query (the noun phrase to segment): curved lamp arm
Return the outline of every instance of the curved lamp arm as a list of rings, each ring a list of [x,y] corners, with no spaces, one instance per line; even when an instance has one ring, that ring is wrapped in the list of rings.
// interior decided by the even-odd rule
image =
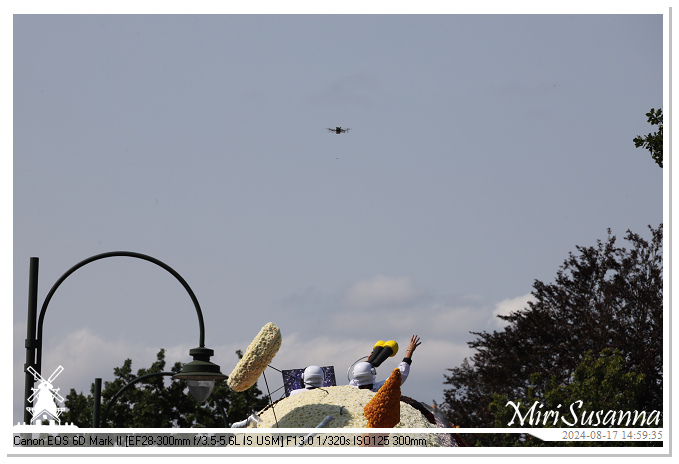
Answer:
[[[176,373],[170,372],[155,372],[140,376],[134,379],[128,383],[123,387],[112,397],[102,415],[101,420],[101,427],[106,427],[106,419],[109,412],[112,406],[125,390],[132,386],[136,383],[146,378],[156,376],[171,376]]]
[[[103,428],[107,427],[106,423],[106,419],[109,412],[112,406],[116,401],[123,393],[123,392],[136,383],[146,378],[157,376],[172,376],[176,374],[173,372],[156,372],[152,373],[149,373],[142,376],[136,378],[131,381],[123,387],[112,397],[107,406],[102,416],[101,421],[101,427]],[[227,416],[225,411],[218,399],[214,398],[218,408],[222,414],[224,419],[224,426],[227,427]]]
[[[86,259],[73,266],[61,276],[53,286],[47,295],[41,309],[38,321],[37,336],[37,348],[36,369],[41,373],[42,349],[42,340],[43,322],[47,307],[51,299],[58,288],[64,281],[68,277],[78,269],[92,262],[109,257],[130,257],[145,260],[157,265],[171,273],[183,286],[189,294],[194,305],[198,316],[200,333],[199,345],[200,349],[205,347],[204,340],[205,332],[202,312],[196,296],[188,284],[176,271],[166,264],[159,260],[150,256],[134,252],[118,251],[99,254]]]

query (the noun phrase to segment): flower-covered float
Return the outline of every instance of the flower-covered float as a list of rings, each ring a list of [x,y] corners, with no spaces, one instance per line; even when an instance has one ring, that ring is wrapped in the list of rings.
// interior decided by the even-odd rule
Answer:
[[[457,446],[450,434],[434,433],[417,433],[399,434],[396,430],[391,434],[368,434],[370,428],[417,428],[422,429],[448,426],[420,402],[400,394],[400,371],[396,368],[378,392],[346,385],[316,388],[283,398],[270,404],[257,413],[257,421],[247,421],[248,427],[269,428],[315,428],[320,427],[366,429],[366,433],[331,434],[328,441],[320,430],[305,446],[332,446],[336,444],[353,444],[359,446]],[[267,323],[248,347],[243,357],[229,377],[229,386],[236,391],[243,391],[253,386],[275,355],[281,344],[280,330],[274,323]],[[259,442],[267,443],[266,439]],[[275,440],[271,446],[276,446]]]

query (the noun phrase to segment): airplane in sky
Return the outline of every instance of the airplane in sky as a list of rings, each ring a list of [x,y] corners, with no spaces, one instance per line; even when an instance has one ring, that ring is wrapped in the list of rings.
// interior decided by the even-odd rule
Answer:
[[[339,134],[346,132],[347,132],[351,129],[349,128],[344,129],[340,127],[335,127],[337,128],[328,128],[329,131],[334,133]]]

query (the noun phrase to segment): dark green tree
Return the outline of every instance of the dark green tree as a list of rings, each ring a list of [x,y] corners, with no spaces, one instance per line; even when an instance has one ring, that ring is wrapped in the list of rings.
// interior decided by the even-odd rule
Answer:
[[[663,120],[662,109],[656,109],[652,108],[646,115],[650,124],[658,126],[658,130],[654,133],[650,133],[644,137],[638,136],[632,140],[637,148],[642,147],[646,149],[650,152],[653,159],[662,169],[663,165]]]
[[[502,331],[471,333],[478,337],[467,344],[476,351],[458,367],[450,369],[445,382],[450,388],[444,391],[444,409],[453,424],[463,427],[495,427],[495,416],[489,407],[497,394],[507,398],[528,398],[530,389],[536,387],[530,380],[534,374],[561,384],[568,384],[588,350],[597,355],[607,348],[618,348],[625,361],[625,372],[634,372],[643,376],[644,397],[639,400],[639,407],[645,410],[662,410],[662,315],[663,309],[662,224],[655,229],[650,227],[651,241],[629,231],[625,238],[632,246],[628,249],[616,246],[616,237],[609,234],[608,240],[589,247],[577,246],[578,254],[571,253],[560,268],[553,283],[534,282],[533,299],[525,309],[500,318],[509,323]],[[473,435],[467,438],[470,444],[476,443],[480,437]]]
[[[531,375],[527,398],[512,398],[513,406],[505,395],[495,394],[489,408],[495,417],[495,427],[532,427],[561,428],[576,425],[583,427],[608,427],[612,420],[616,426],[622,417],[621,425],[634,420],[634,411],[642,411],[643,397],[646,392],[643,375],[627,371],[624,358],[619,350],[605,349],[597,357],[590,350],[575,370],[571,380],[562,384],[555,376],[546,381],[538,374]],[[500,446],[648,446],[650,442],[626,441],[609,442],[601,441],[544,442],[533,437],[510,434],[497,434],[485,437],[485,442],[491,442]],[[651,417],[650,413],[638,419],[634,427],[645,427]],[[621,416],[621,412],[630,411],[630,416]],[[530,409],[537,402],[539,407],[534,408],[531,416]],[[557,414],[545,414],[546,410]]]
[[[245,419],[253,411],[258,411],[267,405],[267,400],[256,385],[243,392],[235,392],[229,388],[226,381],[216,382],[213,392],[205,402],[199,403],[189,394],[187,382],[180,380],[169,380],[170,376],[150,376],[137,382],[120,396],[112,406],[106,419],[106,425],[110,428],[162,428],[171,427],[194,428],[215,428],[224,427],[224,411],[228,424]],[[114,395],[135,378],[154,372],[165,372],[165,350],[161,349],[157,355],[157,359],[149,369],[139,369],[136,374],[132,374],[132,363],[130,359],[125,360],[122,366],[114,368],[114,381],[104,381],[102,388],[102,415]],[[72,389],[65,399],[65,406],[68,410],[62,414],[62,422],[73,423],[80,427],[92,427],[94,383],[87,396]],[[178,361],[169,372],[180,373],[182,365]],[[239,359],[242,355],[240,350],[236,352]]]

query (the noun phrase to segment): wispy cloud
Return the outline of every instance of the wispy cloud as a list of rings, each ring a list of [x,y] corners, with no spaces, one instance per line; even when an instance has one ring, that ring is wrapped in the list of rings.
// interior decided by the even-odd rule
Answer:
[[[265,375],[258,383],[260,390],[275,392],[274,400],[282,395],[282,375],[275,370],[303,368],[309,365],[334,366],[338,385],[347,384],[347,370],[352,363],[368,354],[377,340],[396,340],[400,346],[399,353],[383,365],[377,374],[386,378],[401,359],[411,335],[418,334],[423,342],[413,357],[412,375],[404,388],[404,394],[424,401],[439,400],[443,397],[445,370],[456,366],[473,353],[466,343],[475,338],[469,331],[495,330],[504,324],[496,316],[525,308],[531,294],[508,298],[494,304],[472,295],[454,297],[442,295],[415,285],[410,277],[377,275],[353,283],[333,293],[315,290],[296,294],[280,302],[285,308],[270,320],[280,326],[284,341]],[[113,367],[121,366],[125,358],[133,359],[133,372],[154,362],[160,348],[166,348],[166,369],[170,369],[175,362],[188,362],[190,345],[147,346],[109,339],[84,328],[68,334],[57,346],[51,347],[44,353],[44,370],[52,372],[60,364],[65,368],[57,383],[65,397],[70,387],[89,395],[89,388],[95,377],[113,380]],[[216,352],[212,361],[220,365],[222,372],[228,376],[237,363],[236,350],[245,350],[257,333],[257,328],[251,323],[240,339],[219,344],[218,339],[208,346]],[[24,375],[14,375],[14,389],[16,398],[14,415],[20,417]],[[15,341],[25,337],[25,325],[15,325]],[[15,365],[23,365],[23,350],[15,349]],[[262,327],[269,320],[261,320]]]
[[[344,297],[345,303],[350,306],[362,308],[368,308],[389,305],[395,305],[400,306],[411,302],[421,293],[413,285],[411,279],[407,277],[390,277],[379,275],[372,278],[359,281],[350,286],[345,292]]]
[[[496,316],[506,316],[514,312],[523,310],[528,308],[528,301],[534,302],[535,300],[532,294],[529,293],[524,295],[512,298],[505,299],[496,304],[493,313],[494,319],[497,325],[503,327],[507,325],[507,322]]]

